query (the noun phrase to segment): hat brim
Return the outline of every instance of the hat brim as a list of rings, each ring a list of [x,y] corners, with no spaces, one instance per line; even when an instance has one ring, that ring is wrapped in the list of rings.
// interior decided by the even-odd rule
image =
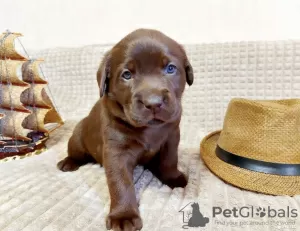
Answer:
[[[216,156],[215,151],[217,144],[221,132],[220,130],[211,133],[202,139],[200,146],[200,154],[206,166],[217,176],[225,182],[242,189],[244,189],[255,192],[273,195],[287,195],[292,196],[300,194],[300,176],[284,176],[274,175],[256,172],[234,166],[227,163],[223,161]]]

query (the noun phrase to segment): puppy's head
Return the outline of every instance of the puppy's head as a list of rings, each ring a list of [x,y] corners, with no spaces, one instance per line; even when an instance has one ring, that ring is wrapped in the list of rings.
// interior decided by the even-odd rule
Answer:
[[[107,95],[109,99],[116,101],[125,115],[128,122],[137,127],[146,126],[154,126],[177,120],[181,115],[181,98],[185,88],[186,83],[191,86],[194,80],[192,67],[182,46],[172,39],[157,30],[139,29],[126,36],[109,51],[105,55],[97,74],[97,79],[100,91],[100,97]]]

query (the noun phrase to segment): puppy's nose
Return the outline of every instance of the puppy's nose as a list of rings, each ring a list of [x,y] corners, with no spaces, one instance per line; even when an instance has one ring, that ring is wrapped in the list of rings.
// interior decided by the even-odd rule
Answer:
[[[163,103],[163,98],[161,96],[155,95],[152,95],[148,96],[145,100],[144,98],[143,103],[147,109],[151,110],[155,113],[159,112]]]

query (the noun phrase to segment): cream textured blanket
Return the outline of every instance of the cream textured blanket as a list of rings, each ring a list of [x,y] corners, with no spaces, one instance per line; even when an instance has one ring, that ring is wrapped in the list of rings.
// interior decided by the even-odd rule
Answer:
[[[184,113],[181,125],[180,162],[179,167],[189,176],[189,185],[184,189],[171,189],[162,184],[147,171],[140,166],[136,168],[134,176],[137,196],[140,201],[140,209],[145,231],[181,231],[183,227],[194,230],[300,230],[300,195],[293,197],[264,195],[239,189],[225,183],[210,172],[200,159],[199,146],[201,139],[211,131],[222,128],[223,120],[229,100],[234,97],[243,97],[261,99],[300,97],[300,41],[275,41],[273,42],[251,42],[190,45],[185,46],[195,71],[195,81],[191,87],[187,87],[183,100]],[[12,161],[0,164],[0,230],[7,231],[25,230],[30,231],[78,230],[82,231],[105,230],[105,218],[108,212],[110,201],[104,171],[100,166],[91,164],[81,167],[78,171],[66,173],[59,171],[56,167],[56,163],[66,156],[67,143],[76,122],[87,114],[99,95],[96,82],[96,72],[100,61],[104,53],[112,45],[92,45],[87,47],[50,49],[29,53],[35,57],[41,57],[46,60],[42,67],[48,81],[52,95],[66,123],[52,135],[48,143],[48,150],[40,155]],[[205,227],[189,228],[187,221],[193,216],[191,204],[195,202],[199,204],[201,214],[210,219]],[[236,217],[228,212],[218,214],[222,210],[243,209]],[[296,209],[298,218],[290,217],[290,209]],[[218,213],[213,216],[213,211]]]

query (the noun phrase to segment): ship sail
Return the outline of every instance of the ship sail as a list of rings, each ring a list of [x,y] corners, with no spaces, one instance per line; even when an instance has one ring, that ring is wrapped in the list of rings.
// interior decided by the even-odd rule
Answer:
[[[0,145],[10,140],[26,142],[32,141],[32,133],[45,133],[46,136],[64,123],[58,111],[46,90],[48,86],[48,82],[45,78],[41,70],[40,65],[43,61],[42,59],[30,59],[24,48],[24,54],[16,49],[16,40],[23,34],[17,33],[5,32],[0,37]]]
[[[48,83],[41,75],[38,66],[43,60],[34,60],[29,62],[28,62],[23,65],[23,80],[30,84],[30,88],[26,89],[21,95],[21,102],[25,105],[28,110],[34,111],[34,115],[30,115],[26,120],[26,123],[24,123],[24,127],[30,129],[46,133],[50,132],[54,128],[47,128],[46,124],[52,123],[61,124],[63,121],[47,93],[46,90]]]
[[[27,134],[32,131],[28,129],[25,129],[22,125],[22,123],[27,116],[31,114],[30,110],[26,112],[25,111],[21,111],[6,109],[1,109],[1,114],[2,112],[5,116],[1,119],[1,133],[4,137],[19,140],[30,141],[31,139],[27,137]]]
[[[17,51],[15,44],[15,40],[23,35],[19,33],[12,33],[8,31],[6,32],[1,34],[0,37],[1,44],[0,51],[0,59],[22,60],[27,60],[27,59],[23,53],[22,55],[22,52]]]

